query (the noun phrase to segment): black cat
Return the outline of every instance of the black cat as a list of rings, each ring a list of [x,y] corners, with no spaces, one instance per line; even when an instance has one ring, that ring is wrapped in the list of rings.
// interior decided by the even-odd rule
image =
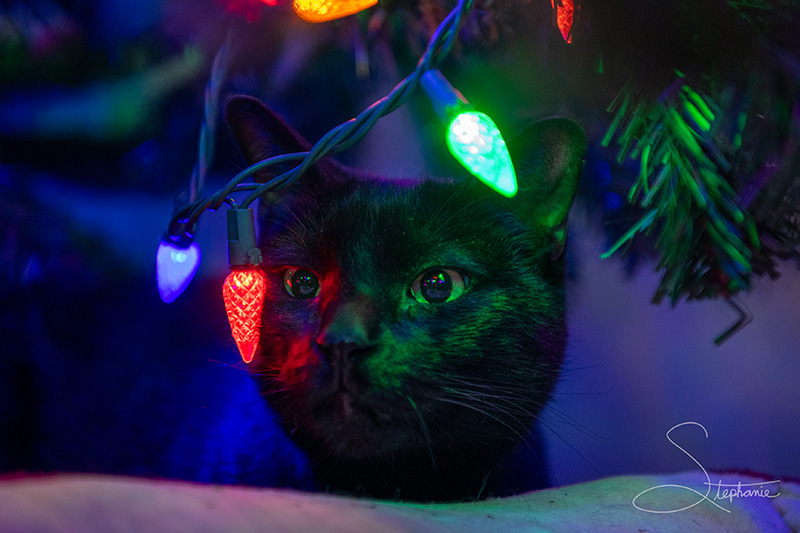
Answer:
[[[504,485],[500,465],[520,468],[504,458],[524,441],[557,382],[566,342],[563,251],[566,218],[577,187],[586,142],[582,130],[570,120],[552,119],[534,124],[508,143],[519,181],[519,193],[511,199],[500,196],[474,178],[401,181],[365,175],[324,159],[287,190],[270,194],[262,200],[260,241],[267,280],[260,353],[250,367],[259,388],[291,438],[308,454],[319,486],[339,492],[416,500],[460,500],[535,488],[533,481]],[[309,145],[257,100],[236,96],[227,104],[226,120],[250,162],[281,154],[307,150]],[[272,168],[276,175],[290,167]]]

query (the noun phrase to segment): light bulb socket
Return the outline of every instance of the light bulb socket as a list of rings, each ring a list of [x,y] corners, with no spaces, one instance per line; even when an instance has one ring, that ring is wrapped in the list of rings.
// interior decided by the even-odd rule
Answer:
[[[420,78],[420,82],[424,91],[431,101],[435,112],[443,122],[449,122],[456,114],[472,108],[468,102],[460,92],[454,88],[439,70],[435,69],[431,69],[424,73]]]
[[[194,243],[194,239],[192,235],[186,232],[182,232],[178,234],[173,234],[168,232],[163,235],[162,241],[166,242],[175,246],[179,248],[185,249],[190,247]]]
[[[257,245],[253,209],[240,209],[230,208],[227,212],[228,252],[228,263],[231,268],[252,265],[259,265],[262,259],[260,250]]]

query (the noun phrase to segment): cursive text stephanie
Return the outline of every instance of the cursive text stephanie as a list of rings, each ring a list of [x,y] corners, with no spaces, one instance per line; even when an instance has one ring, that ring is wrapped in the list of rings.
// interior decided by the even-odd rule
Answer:
[[[715,502],[719,500],[728,500],[731,504],[735,498],[751,497],[774,498],[780,495],[779,488],[779,480],[751,483],[743,483],[739,482],[735,484],[723,483],[721,479],[716,483],[712,483],[709,475],[705,468],[687,451],[672,439],[671,434],[677,428],[688,425],[694,425],[700,427],[704,432],[706,438],[708,438],[708,432],[702,424],[690,421],[679,424],[671,428],[666,434],[668,441],[691,459],[702,471],[706,478],[704,485],[708,488],[704,494],[693,488],[677,484],[664,484],[651,487],[639,493],[632,501],[633,506],[637,509],[645,512],[663,514],[681,512],[696,506],[705,501],[710,503],[725,512],[730,513],[730,510]],[[686,490],[697,495],[699,499],[691,504],[675,509],[657,510],[644,507],[636,502],[642,495],[657,490],[666,488]],[[709,497],[714,487],[716,487],[716,493]],[[772,488],[779,492],[773,493]]]

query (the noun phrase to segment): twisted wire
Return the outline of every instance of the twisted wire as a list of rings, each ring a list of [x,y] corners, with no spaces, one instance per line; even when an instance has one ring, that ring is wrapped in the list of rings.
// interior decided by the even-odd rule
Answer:
[[[213,137],[220,82],[225,71],[229,45],[226,41],[215,58],[212,76],[206,91],[206,117],[200,137],[200,150],[199,163],[195,166],[197,177],[193,172],[190,203],[175,212],[168,227],[169,236],[193,236],[200,216],[207,210],[217,211],[224,203],[236,208],[247,208],[258,198],[270,191],[283,189],[291,185],[321,158],[344,151],[360,141],[381,117],[394,111],[407,101],[417,88],[422,75],[439,64],[449,53],[454,44],[463,21],[472,9],[474,0],[459,0],[455,7],[444,19],[432,36],[414,71],[401,81],[385,96],[371,105],[357,116],[333,128],[317,141],[309,151],[275,156],[250,165],[235,176],[220,190],[197,201],[208,164],[213,154]],[[267,167],[289,161],[301,161],[297,166],[262,184],[243,183],[246,178]],[[247,191],[251,192],[239,205],[229,195]]]

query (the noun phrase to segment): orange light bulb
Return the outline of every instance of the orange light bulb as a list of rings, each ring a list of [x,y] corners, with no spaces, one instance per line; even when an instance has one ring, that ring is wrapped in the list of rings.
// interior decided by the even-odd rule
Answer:
[[[249,363],[253,360],[257,352],[260,338],[261,319],[266,288],[266,282],[263,272],[257,268],[233,270],[227,277],[223,285],[223,298],[232,334],[244,362]]]
[[[373,6],[377,4],[377,0],[294,0],[293,7],[296,14],[305,21],[315,23],[329,21],[351,15]]]

